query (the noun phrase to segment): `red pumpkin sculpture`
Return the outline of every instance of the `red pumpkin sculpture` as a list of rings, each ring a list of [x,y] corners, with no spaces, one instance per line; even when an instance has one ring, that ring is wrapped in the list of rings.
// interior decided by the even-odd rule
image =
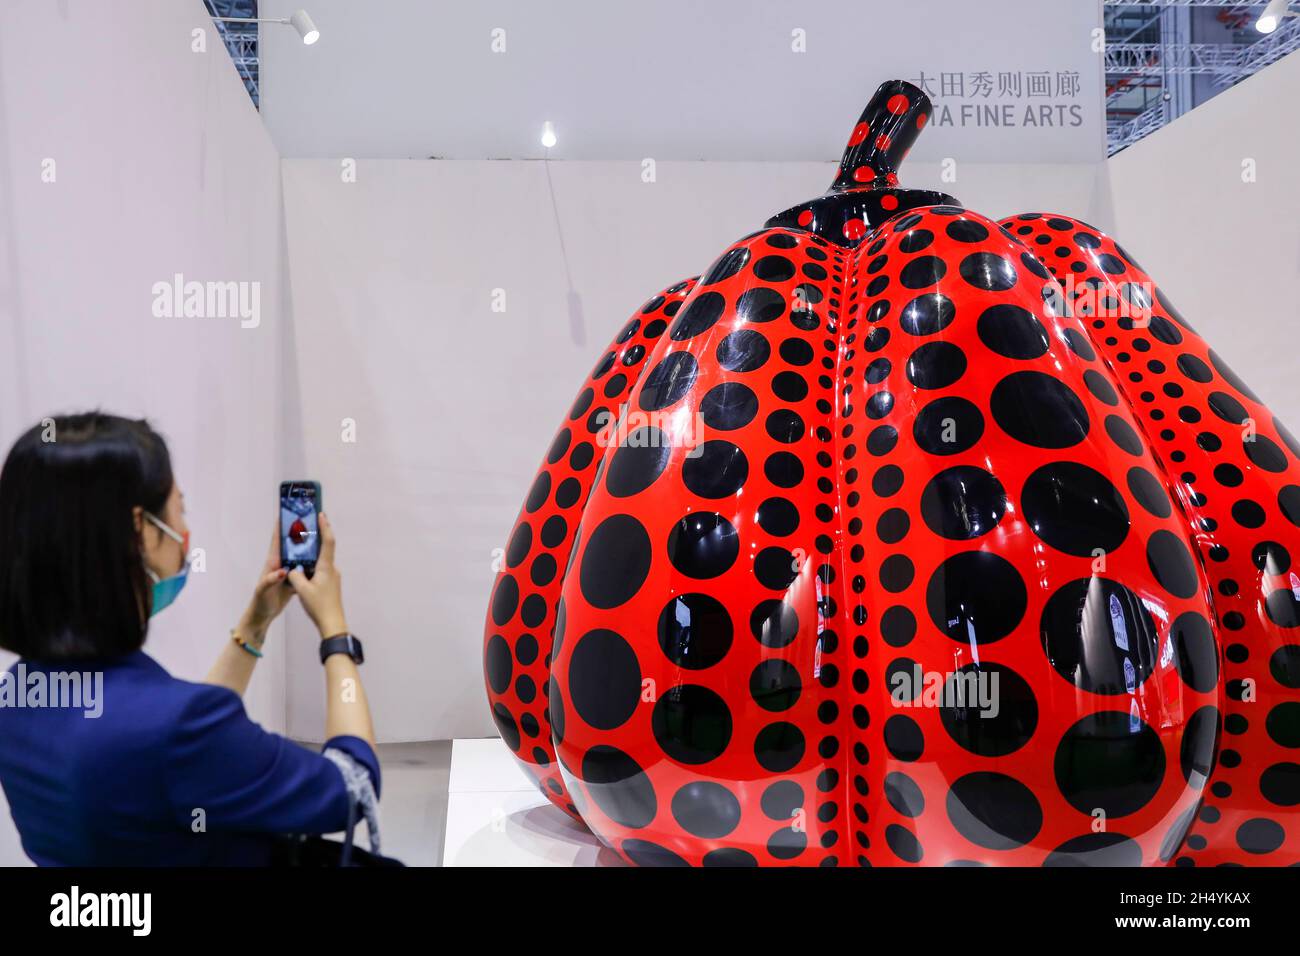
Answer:
[[[549,798],[637,865],[1041,865],[1288,864],[1300,860],[1300,571],[1300,445],[1184,320],[1126,250],[1084,222],[1038,213],[995,222],[938,193],[898,187],[896,169],[932,109],[919,89],[897,80],[880,87],[854,130],[831,192],[780,214],[730,248],[702,275],[655,294],[613,338],[555,435],[506,547],[486,622],[485,669],[490,706],[503,738]]]

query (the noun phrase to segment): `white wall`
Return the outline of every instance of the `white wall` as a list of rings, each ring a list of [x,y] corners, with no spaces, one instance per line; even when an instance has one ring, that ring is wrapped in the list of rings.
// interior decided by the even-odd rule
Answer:
[[[321,31],[318,43],[306,48],[291,28],[264,28],[260,44],[263,116],[286,157],[445,158],[458,160],[540,158],[539,132],[544,119],[554,121],[560,138],[550,157],[573,160],[817,161],[838,159],[854,122],[879,83],[896,77],[926,85],[936,111],[916,149],[923,158],[986,162],[1099,162],[1104,156],[1103,76],[1092,34],[1101,24],[1102,0],[660,0],[647,4],[598,0],[441,0],[259,0],[261,17],[287,17],[304,5]],[[1048,79],[1050,90],[1030,89],[1030,73]],[[1008,117],[978,108],[1008,107]]]
[[[0,9],[0,449],[3,454],[21,432],[47,414],[97,407],[124,415],[147,416],[168,438],[196,546],[206,549],[206,573],[193,575],[181,600],[152,623],[147,650],[174,674],[201,679],[246,604],[275,522],[280,429],[297,429],[280,412],[283,244],[278,156],[199,0],[138,0],[109,4],[93,0],[7,0]],[[261,283],[261,327],[243,329],[237,319],[154,318],[152,285],[180,272],[188,279]],[[252,716],[271,729],[284,728],[284,653],[274,638],[245,699]],[[209,30],[208,52],[191,52],[192,28]],[[54,182],[43,182],[46,160],[53,161]]]
[[[372,651],[365,670],[378,732],[385,741],[496,734],[485,703],[481,672],[482,623],[493,574],[492,549],[502,547],[535,469],[584,376],[614,333],[648,297],[679,279],[700,273],[732,242],[790,204],[820,194],[833,178],[834,165],[806,163],[659,163],[655,184],[642,183],[639,163],[562,162],[548,166],[540,162],[360,160],[355,182],[345,182],[339,161],[286,159],[283,168],[297,363],[304,430],[303,476],[320,479],[338,532],[350,624]],[[1091,214],[1096,166],[959,166],[956,183],[940,184],[938,163],[905,166],[905,184],[946,188],[971,206],[997,215],[1043,207]],[[311,736],[321,725],[320,677],[309,664],[313,649],[304,628],[290,635],[289,704],[291,733]],[[570,283],[577,293],[582,318],[576,327],[568,306]],[[356,421],[356,443],[341,441],[343,419]],[[506,312],[491,311],[493,289],[506,290]]]
[[[1108,193],[1100,200],[1106,209],[1097,225],[1111,231],[1169,296],[1190,323],[1293,431],[1300,422],[1300,378],[1296,353],[1300,268],[1300,180],[1297,176],[1300,142],[1300,55],[1292,54],[1216,97],[1124,151],[1108,163]],[[1243,161],[1253,161],[1257,180],[1243,182]]]

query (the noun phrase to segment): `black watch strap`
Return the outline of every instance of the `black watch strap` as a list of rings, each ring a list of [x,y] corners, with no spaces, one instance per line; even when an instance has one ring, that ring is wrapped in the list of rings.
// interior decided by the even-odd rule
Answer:
[[[323,639],[320,644],[320,657],[322,664],[331,656],[338,653],[347,654],[358,666],[364,662],[364,655],[361,641],[349,632]]]

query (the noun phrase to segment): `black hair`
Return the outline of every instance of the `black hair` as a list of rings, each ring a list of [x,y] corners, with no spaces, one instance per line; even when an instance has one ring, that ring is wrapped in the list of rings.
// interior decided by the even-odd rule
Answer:
[[[174,484],[166,441],[147,423],[95,411],[46,419],[23,434],[12,447],[0,473],[0,647],[36,661],[50,662],[119,656],[140,649],[147,633],[152,590],[144,564],[133,508],[161,515]]]

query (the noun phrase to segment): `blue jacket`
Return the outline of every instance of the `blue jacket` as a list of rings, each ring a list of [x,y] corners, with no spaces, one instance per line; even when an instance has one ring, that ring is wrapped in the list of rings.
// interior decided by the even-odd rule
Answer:
[[[345,828],[349,802],[340,769],[327,758],[261,728],[247,717],[240,697],[228,689],[176,679],[141,650],[114,660],[51,665],[22,661],[9,670],[15,675],[22,664],[30,687],[37,672],[103,672],[101,716],[89,717],[85,707],[19,707],[0,704],[0,779],[26,854],[39,865],[266,865],[278,834],[328,834]],[[377,758],[367,741],[341,735],[325,743],[346,752],[369,770],[377,793],[381,775]]]

